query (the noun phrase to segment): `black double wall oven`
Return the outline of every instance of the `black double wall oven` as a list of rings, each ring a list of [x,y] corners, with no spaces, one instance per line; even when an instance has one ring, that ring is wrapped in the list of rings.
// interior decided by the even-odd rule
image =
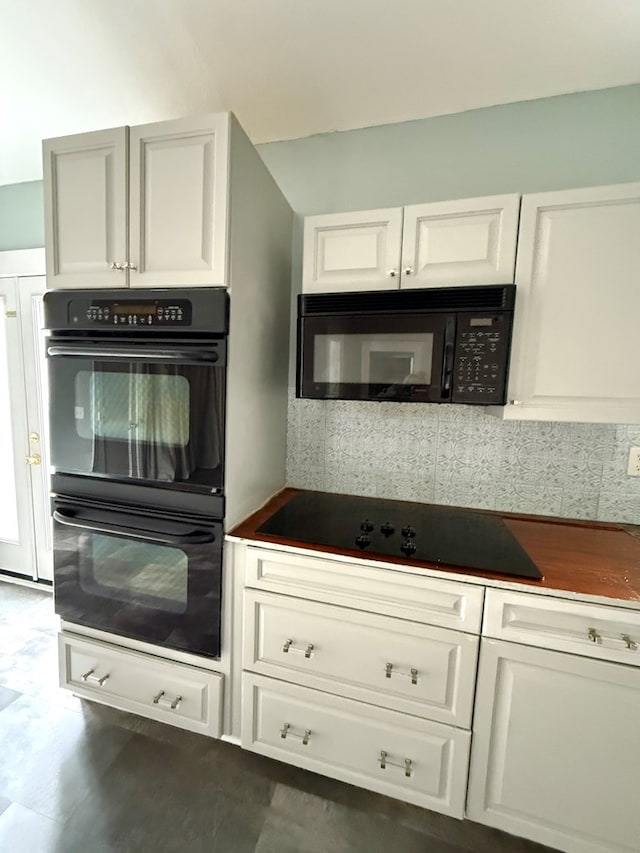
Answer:
[[[136,293],[107,290],[49,291],[45,296],[45,324],[49,334],[47,350],[49,368],[55,609],[64,621],[161,646],[210,657],[219,657],[224,499],[225,389],[229,306],[227,291],[221,288],[173,289],[146,290]]]

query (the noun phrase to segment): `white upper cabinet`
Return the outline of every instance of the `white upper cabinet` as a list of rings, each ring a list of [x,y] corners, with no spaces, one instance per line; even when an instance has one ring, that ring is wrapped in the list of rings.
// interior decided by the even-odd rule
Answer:
[[[222,115],[163,122],[130,128],[130,282],[131,286],[220,285],[226,284],[227,172],[227,117]]]
[[[127,127],[113,129],[48,140],[43,143],[46,262],[48,286],[61,288],[86,286],[117,287],[126,285],[126,272],[112,265],[124,263],[128,256],[127,189],[126,179],[128,166]]]
[[[304,236],[303,293],[474,285],[513,282],[520,197],[514,194],[416,205],[398,208],[320,215],[305,218]]]
[[[400,260],[402,228],[402,208],[385,209],[323,215],[306,217],[304,225],[303,292],[346,292],[354,290],[381,290],[398,288],[400,280]]]
[[[45,209],[48,283],[50,287],[93,287],[226,285],[227,281],[227,227],[229,115],[224,113],[73,136],[44,141]]]
[[[504,410],[505,418],[605,422],[640,422],[640,382],[637,377],[640,360],[640,335],[637,327],[640,310],[640,183],[527,195],[523,197],[516,276],[517,293],[509,392],[510,404]]]
[[[408,206],[404,208],[401,279],[401,288],[447,287],[513,283],[515,263],[520,197],[516,194]]]

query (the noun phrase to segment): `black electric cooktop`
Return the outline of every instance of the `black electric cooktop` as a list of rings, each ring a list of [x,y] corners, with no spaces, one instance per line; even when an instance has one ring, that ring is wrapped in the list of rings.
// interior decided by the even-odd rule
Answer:
[[[295,495],[256,531],[309,544],[321,545],[379,556],[397,556],[410,561],[414,560],[541,580],[541,572],[506,526],[502,518],[468,509],[320,492],[303,492]]]

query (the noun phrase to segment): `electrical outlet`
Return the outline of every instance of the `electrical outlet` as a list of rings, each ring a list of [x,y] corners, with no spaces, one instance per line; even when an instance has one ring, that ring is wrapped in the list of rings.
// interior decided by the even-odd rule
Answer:
[[[628,476],[640,476],[640,447],[631,447],[629,453],[628,467],[627,472]]]

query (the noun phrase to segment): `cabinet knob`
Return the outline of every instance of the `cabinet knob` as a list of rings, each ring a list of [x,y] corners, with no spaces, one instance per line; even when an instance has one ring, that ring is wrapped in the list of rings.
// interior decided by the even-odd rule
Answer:
[[[126,269],[126,264],[123,264],[115,262],[111,262],[110,265],[110,269],[112,270],[116,270],[120,271]]]
[[[388,271],[388,275],[391,277],[396,277],[398,273],[399,272],[395,269],[392,269]]]
[[[137,265],[133,263],[130,262],[126,262],[123,266],[124,269],[135,270],[137,270]]]
[[[414,269],[411,267],[406,267],[403,272],[405,273],[403,274],[408,276],[414,274]]]

